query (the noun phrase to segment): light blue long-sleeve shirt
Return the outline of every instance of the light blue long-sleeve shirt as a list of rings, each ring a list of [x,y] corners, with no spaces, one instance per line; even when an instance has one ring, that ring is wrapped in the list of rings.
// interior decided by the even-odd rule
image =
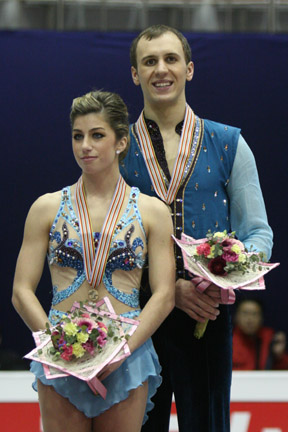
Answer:
[[[244,244],[246,248],[264,252],[269,260],[271,256],[273,243],[273,234],[268,222],[264,201],[260,185],[255,159],[251,150],[242,136],[240,134],[238,145],[227,191],[230,199],[230,218],[232,231],[236,231],[238,237]]]

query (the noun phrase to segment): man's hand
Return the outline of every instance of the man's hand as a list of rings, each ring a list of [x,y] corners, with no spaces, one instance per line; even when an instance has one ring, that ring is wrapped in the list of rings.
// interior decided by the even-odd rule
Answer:
[[[212,284],[202,293],[198,291],[192,281],[188,281],[183,279],[178,279],[176,282],[176,292],[175,297],[176,307],[182,310],[186,313],[192,318],[199,322],[205,322],[206,319],[215,320],[220,313],[218,309],[219,305],[221,302],[221,292],[220,288]]]

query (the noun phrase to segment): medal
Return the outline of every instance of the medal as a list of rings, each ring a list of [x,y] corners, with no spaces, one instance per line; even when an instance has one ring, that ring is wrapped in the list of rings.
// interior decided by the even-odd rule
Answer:
[[[93,231],[89,213],[83,181],[81,176],[76,185],[76,192],[75,199],[81,237],[83,248],[83,259],[85,272],[87,280],[91,287],[88,293],[89,298],[92,302],[98,299],[98,295],[97,286],[101,283],[105,269],[112,239],[117,221],[125,198],[126,188],[126,184],[122,176],[120,176],[108,211],[101,230],[100,238],[98,244],[97,251],[95,251],[95,247],[93,235]]]
[[[93,302],[94,304],[97,301],[99,296],[98,291],[97,289],[91,288],[93,289],[89,289],[88,293],[88,297],[89,301]]]

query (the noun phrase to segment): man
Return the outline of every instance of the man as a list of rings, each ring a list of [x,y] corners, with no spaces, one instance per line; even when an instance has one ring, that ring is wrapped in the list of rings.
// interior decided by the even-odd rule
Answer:
[[[176,238],[183,232],[198,239],[206,236],[207,231],[236,230],[238,238],[248,247],[264,251],[269,259],[272,245],[272,233],[268,224],[256,167],[253,155],[242,137],[239,129],[198,118],[186,103],[185,90],[186,81],[191,81],[193,77],[193,66],[190,47],[185,37],[175,29],[160,24],[144,30],[133,42],[130,51],[132,78],[135,84],[141,86],[144,100],[144,109],[136,123],[130,127],[131,146],[121,168],[122,174],[128,183],[139,187],[142,192],[158,197],[170,205]],[[163,382],[154,399],[155,407],[143,431],[168,432],[172,394],[174,392],[180,432],[229,432],[229,407],[232,363],[231,354],[231,327],[229,307],[221,304],[228,299],[221,299],[220,289],[212,285],[203,292],[193,282],[183,266],[181,252],[175,247],[175,256],[177,267],[176,296],[176,308],[164,323],[153,339],[162,367]],[[193,335],[196,322],[204,322],[206,318],[210,320],[204,336],[199,341]]]

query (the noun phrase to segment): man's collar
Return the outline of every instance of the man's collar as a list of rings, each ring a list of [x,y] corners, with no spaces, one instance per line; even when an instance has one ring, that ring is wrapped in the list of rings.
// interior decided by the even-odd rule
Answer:
[[[146,118],[144,114],[144,119],[148,130],[150,135],[156,136],[154,135],[160,135],[160,131],[158,126],[156,122],[153,120]],[[181,136],[183,125],[184,119],[176,125],[175,130],[177,134]]]

